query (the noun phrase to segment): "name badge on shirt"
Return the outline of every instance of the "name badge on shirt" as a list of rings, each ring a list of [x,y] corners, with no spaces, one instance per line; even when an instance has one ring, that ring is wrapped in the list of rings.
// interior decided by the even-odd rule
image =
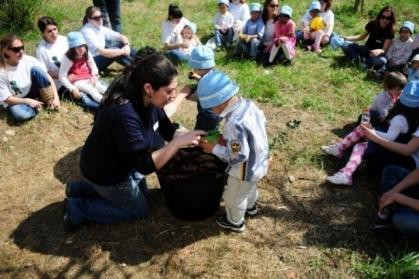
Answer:
[[[159,122],[157,122],[159,121],[155,122],[153,126],[153,130],[156,131],[159,127]]]

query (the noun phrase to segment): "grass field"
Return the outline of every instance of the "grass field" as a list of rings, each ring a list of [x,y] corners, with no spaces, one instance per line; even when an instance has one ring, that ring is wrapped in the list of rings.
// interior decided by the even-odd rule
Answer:
[[[418,263],[417,244],[403,241],[390,245],[380,242],[368,228],[376,210],[376,191],[380,177],[370,177],[363,167],[356,173],[353,187],[334,187],[324,182],[325,177],[342,166],[342,162],[324,156],[318,149],[321,145],[335,141],[347,132],[359,113],[381,89],[381,85],[366,78],[364,72],[342,62],[342,52],[326,48],[320,56],[300,50],[292,67],[261,68],[253,62],[232,60],[223,52],[217,52],[216,62],[218,68],[228,73],[240,86],[240,93],[258,102],[268,118],[268,131],[274,159],[269,174],[259,185],[261,210],[257,216],[247,220],[244,234],[232,234],[218,229],[213,219],[192,223],[176,220],[167,210],[154,175],[148,181],[151,186],[151,215],[145,219],[132,223],[109,226],[89,225],[73,234],[66,234],[62,228],[62,201],[64,197],[63,185],[66,181],[80,177],[78,158],[81,148],[93,122],[93,115],[68,101],[63,102],[67,113],[51,113],[44,111],[35,119],[20,125],[14,124],[4,111],[0,112],[0,278],[46,278],[57,277],[76,278],[351,278],[419,278]],[[166,18],[169,1],[122,1],[123,31],[137,48],[148,45],[160,48],[160,24]],[[336,32],[346,35],[361,33],[370,16],[374,16],[386,2],[396,7],[398,23],[407,19],[419,24],[419,4],[417,0],[387,1],[367,0],[364,13],[354,14],[351,10],[354,0],[335,0],[332,8],[336,17]],[[87,0],[69,1],[47,1],[43,13],[55,17],[60,23],[60,33],[64,34],[80,27],[84,10],[91,2]],[[198,36],[208,38],[211,32],[211,19],[216,8],[213,0],[193,1],[178,0],[185,16],[198,24]],[[187,127],[192,127],[196,111],[194,103],[186,101],[173,119]],[[28,54],[32,55],[40,35],[34,30],[23,34]],[[294,8],[294,20],[298,21],[310,1],[289,0],[285,2]],[[180,66],[180,85],[187,83],[188,66]]]

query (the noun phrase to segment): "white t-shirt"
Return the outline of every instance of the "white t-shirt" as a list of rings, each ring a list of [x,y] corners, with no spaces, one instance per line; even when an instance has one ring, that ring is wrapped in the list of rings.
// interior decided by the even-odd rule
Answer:
[[[62,58],[68,49],[68,45],[67,38],[59,34],[55,43],[51,44],[44,40],[40,41],[37,47],[36,52],[36,56],[39,61],[44,64],[48,72],[49,71],[56,72],[58,75],[59,69],[59,65]],[[62,85],[58,78],[54,80],[57,90],[60,89]]]
[[[416,164],[416,168],[419,168],[419,149],[417,150],[411,155],[414,160]],[[415,131],[416,132],[412,134],[412,137],[419,137],[419,128]]]
[[[213,19],[213,23],[215,28],[218,29],[225,28],[229,28],[233,27],[234,22],[234,18],[230,12],[228,11],[227,11],[223,14],[222,14],[219,12],[216,13]]]
[[[7,65],[4,69],[0,69],[0,101],[4,107],[7,107],[7,104],[3,102],[11,96],[14,96],[23,98],[28,94],[30,90],[32,85],[31,76],[31,71],[32,67],[39,67],[46,72],[45,66],[35,58],[27,55],[23,55],[17,66],[11,66]]]
[[[263,34],[262,42],[264,46],[269,46],[273,44],[273,38],[275,31],[275,24],[273,19],[269,19],[266,23],[264,31],[264,36]]]
[[[250,17],[250,11],[249,7],[247,3],[240,3],[240,2],[236,4],[231,2],[229,5],[229,10],[230,12],[233,16],[236,22],[240,23],[243,26]]]
[[[388,140],[393,141],[397,138],[400,134],[407,133],[409,128],[408,123],[406,119],[403,115],[399,114],[394,117],[390,120],[390,125],[387,131],[388,132],[383,132],[377,131],[376,134]]]
[[[110,40],[119,41],[121,34],[116,32],[111,29],[104,26],[97,27],[90,23],[87,23],[82,27],[81,32],[88,46],[90,53],[94,56],[99,56],[98,49],[104,49],[106,46],[106,40]]]
[[[327,10],[329,11],[319,13],[319,16],[323,18],[325,24],[325,28],[324,30],[325,34],[330,36],[333,31],[334,25],[334,14],[331,10]],[[303,28],[309,25],[310,22],[312,17],[311,18],[310,12],[308,9],[300,20],[301,28]]]
[[[182,17],[179,23],[175,25],[171,21],[167,20],[162,23],[162,42],[163,44],[170,43],[175,43],[171,41],[171,37],[176,37],[178,34],[180,37],[180,33],[185,25],[189,23],[190,21],[184,17]],[[172,33],[176,33],[173,36]]]

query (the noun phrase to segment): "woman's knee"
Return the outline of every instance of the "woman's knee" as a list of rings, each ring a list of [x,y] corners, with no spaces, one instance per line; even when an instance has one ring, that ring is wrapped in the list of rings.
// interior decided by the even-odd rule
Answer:
[[[44,88],[50,86],[51,84],[49,80],[48,75],[41,67],[35,66],[33,67],[32,67],[30,72],[32,81],[36,83],[36,85],[40,88]]]
[[[26,121],[31,119],[37,115],[37,114],[36,110],[27,105],[22,104],[18,104],[18,105],[9,106],[8,109],[9,112],[16,121]]]
[[[414,214],[413,212],[406,212],[406,210],[402,210],[401,212],[396,212],[393,216],[393,223],[396,228],[404,235],[412,237],[412,236],[419,237],[419,213]]]

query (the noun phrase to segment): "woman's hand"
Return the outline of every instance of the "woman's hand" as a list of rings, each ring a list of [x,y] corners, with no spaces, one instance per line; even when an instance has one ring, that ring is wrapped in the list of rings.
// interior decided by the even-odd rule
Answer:
[[[44,103],[34,99],[29,98],[25,98],[25,100],[26,104],[33,108],[37,110],[41,110]]]
[[[381,196],[379,200],[379,211],[380,211],[387,206],[392,204],[396,202],[397,195],[399,195],[399,193],[390,191],[388,191]]]
[[[212,153],[213,150],[215,146],[215,144],[213,144],[204,139],[202,140],[200,140],[199,145],[203,150],[206,153]]]
[[[192,131],[181,134],[173,138],[172,142],[179,148],[187,146],[194,146],[198,145],[201,138],[201,135],[205,135],[206,133],[205,131],[197,130],[193,131]]]
[[[51,102],[50,107],[51,109],[58,110],[60,107],[60,103],[59,98],[53,98],[55,99]]]
[[[375,129],[372,127],[370,123],[366,124],[361,124],[360,126],[363,133],[363,136],[368,139],[374,141],[374,140],[377,136]]]
[[[121,49],[123,52],[123,54],[121,55],[128,56],[130,55],[130,52],[131,50],[129,45],[124,45]]]
[[[81,97],[80,91],[76,88],[75,87],[72,91],[71,89],[71,94],[74,99],[79,100]]]
[[[375,50],[371,50],[370,53],[370,57],[376,57],[384,53],[384,50],[380,49],[373,49]]]

